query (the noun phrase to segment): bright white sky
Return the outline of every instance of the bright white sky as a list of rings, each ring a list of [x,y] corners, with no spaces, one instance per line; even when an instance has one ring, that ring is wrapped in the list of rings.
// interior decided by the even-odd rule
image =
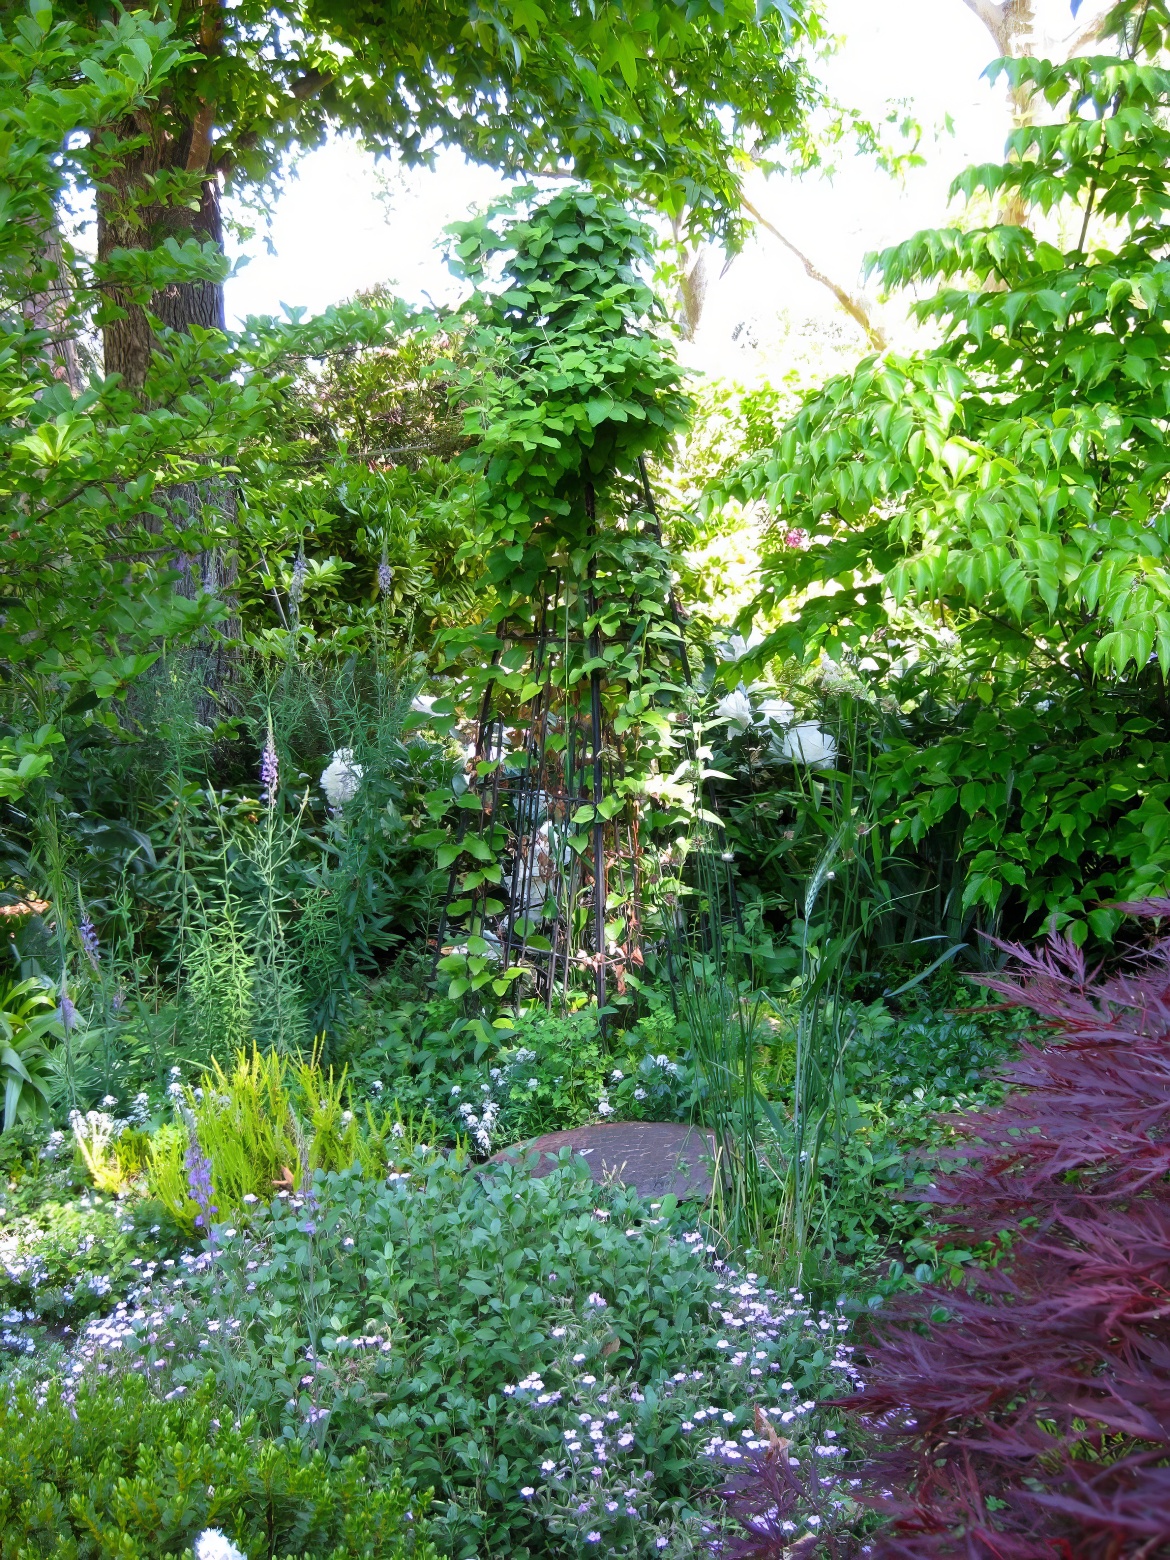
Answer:
[[[758,207],[826,272],[853,288],[861,287],[862,256],[943,218],[949,181],[967,163],[999,159],[1008,125],[1002,87],[993,88],[981,74],[995,52],[989,34],[961,0],[827,0],[830,25],[846,42],[829,67],[829,87],[840,101],[877,116],[891,99],[909,99],[921,124],[933,128],[951,116],[955,133],[925,143],[928,166],[909,175],[904,189],[858,158],[844,165],[833,182],[810,178],[798,184],[777,179],[751,194]],[[276,253],[268,254],[260,237],[245,246],[251,260],[227,286],[228,322],[251,313],[277,313],[285,303],[316,311],[377,283],[390,283],[410,301],[453,301],[457,290],[436,249],[446,223],[462,219],[502,189],[499,177],[452,154],[441,156],[435,170],[404,174],[379,164],[350,142],[336,141],[302,159],[277,205],[269,237]],[[709,371],[734,373],[744,367],[745,340],[772,334],[778,314],[797,321],[842,318],[830,297],[771,236],[762,232],[711,287],[700,338],[692,358]],[[1041,0],[1040,10],[1059,35],[1070,29],[1068,0]]]

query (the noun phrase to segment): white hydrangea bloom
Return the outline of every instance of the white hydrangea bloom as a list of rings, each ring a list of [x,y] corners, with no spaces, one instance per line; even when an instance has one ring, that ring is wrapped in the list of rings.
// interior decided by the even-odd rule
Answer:
[[[232,1543],[220,1529],[204,1529],[197,1537],[194,1546],[194,1560],[248,1560],[247,1556]]]
[[[837,746],[834,738],[814,722],[800,722],[785,733],[780,743],[780,753],[783,758],[794,763],[802,763],[814,768],[830,767],[836,762]]]
[[[762,700],[759,706],[756,724],[760,726],[770,725],[783,728],[788,726],[794,721],[796,713],[795,708],[787,701],[778,697]]]
[[[723,696],[716,704],[716,715],[718,719],[727,721],[730,734],[741,734],[749,729],[753,722],[753,714],[750,700],[745,690],[741,687]]]
[[[363,766],[354,762],[353,748],[342,748],[334,752],[330,763],[320,776],[320,785],[331,807],[340,808],[357,794],[364,772]]]
[[[733,634],[718,653],[721,660],[736,662],[742,659],[763,642],[764,636],[758,629],[753,627],[746,639],[741,635]]]

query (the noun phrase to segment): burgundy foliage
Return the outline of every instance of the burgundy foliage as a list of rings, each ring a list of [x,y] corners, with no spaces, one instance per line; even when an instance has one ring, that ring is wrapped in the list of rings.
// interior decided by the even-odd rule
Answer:
[[[1170,1556],[1170,938],[1117,976],[1087,970],[1080,950],[1058,937],[1037,953],[1014,947],[1015,965],[1007,975],[982,981],[1011,1005],[1032,1009],[1048,1029],[1005,1070],[1013,1088],[1000,1109],[951,1121],[960,1143],[931,1197],[959,1241],[991,1242],[997,1257],[959,1289],[929,1287],[887,1320],[869,1354],[864,1392],[844,1404],[873,1431],[878,1448],[864,1478],[872,1502],[892,1519],[869,1551],[888,1560],[1033,1560],[1116,1560]],[[1124,907],[1135,915],[1170,917],[1170,900]]]
[[[747,1459],[717,1492],[727,1511],[743,1529],[743,1536],[721,1540],[716,1550],[720,1560],[801,1560],[815,1553],[836,1560],[846,1552],[835,1534],[832,1501],[813,1468],[807,1474],[800,1464],[789,1461],[786,1442],[772,1434],[770,1450]]]

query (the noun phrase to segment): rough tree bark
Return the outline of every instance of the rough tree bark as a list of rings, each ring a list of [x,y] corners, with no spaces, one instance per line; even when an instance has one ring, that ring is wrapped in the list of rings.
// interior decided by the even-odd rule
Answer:
[[[118,249],[150,249],[171,238],[223,245],[219,175],[213,163],[214,104],[200,104],[194,118],[180,119],[171,111],[143,113],[111,127],[120,139],[136,143],[112,170],[97,198],[97,256],[100,263]],[[177,556],[172,562],[179,575],[175,590],[191,600],[201,591],[219,597],[230,608],[215,640],[191,648],[205,691],[198,702],[197,719],[210,724],[233,659],[231,643],[242,636],[232,597],[239,565],[233,548],[216,548]],[[143,392],[156,340],[146,309],[112,288],[110,298],[123,314],[103,327],[103,350],[105,373],[119,375],[127,389]],[[194,327],[225,329],[224,288],[214,280],[172,284],[151,296],[150,311],[164,327],[182,332]],[[231,483],[211,478],[205,482],[177,484],[159,495],[172,521],[180,528],[199,523],[203,510],[215,511],[220,528],[231,533],[237,519],[237,495]],[[155,180],[166,191],[167,175],[199,177],[199,199],[197,209],[181,200],[151,200]]]
[[[219,178],[210,167],[212,107],[201,107],[198,118],[176,126],[146,114],[122,122],[114,129],[122,139],[143,141],[121,161],[97,196],[97,252],[99,263],[117,249],[154,248],[171,236],[181,242],[189,238],[223,247]],[[124,313],[124,318],[110,322],[102,334],[106,374],[120,374],[127,388],[142,390],[155,340],[144,309],[114,292],[112,299]],[[172,285],[153,296],[151,309],[164,325],[185,331],[193,325],[222,329],[225,322],[222,285],[206,280]],[[148,199],[152,181],[173,173],[202,174],[198,211],[181,203],[153,203]]]
[[[1020,59],[1035,57],[1040,54],[1065,60],[1071,59],[1097,40],[1108,5],[1084,28],[1061,39],[1038,33],[1035,0],[962,0],[983,23],[993,39],[999,57]],[[1033,92],[1025,85],[1009,88],[1008,100],[1013,131],[1034,123],[1037,106]],[[1017,191],[1009,191],[1000,203],[999,220],[1003,225],[1023,226],[1026,219],[1026,209]]]
[[[679,274],[678,287],[679,312],[683,338],[688,341],[696,340],[709,284],[709,272],[706,248],[701,246],[695,251],[685,251]]]

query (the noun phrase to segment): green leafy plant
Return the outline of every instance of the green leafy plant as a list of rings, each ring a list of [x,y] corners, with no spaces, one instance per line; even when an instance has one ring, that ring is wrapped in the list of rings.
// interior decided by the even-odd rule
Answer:
[[[202,1532],[216,1531],[252,1560],[436,1560],[424,1522],[395,1477],[371,1484],[367,1457],[360,1453],[335,1464],[293,1442],[260,1440],[253,1421],[231,1426],[220,1424],[213,1385],[203,1384],[169,1402],[160,1401],[143,1379],[131,1375],[64,1390],[56,1383],[45,1394],[23,1387],[0,1402],[0,1556],[5,1560],[95,1560],[113,1553],[133,1554],[144,1560],[184,1560]]]
[[[31,977],[7,988],[0,997],[0,1071],[5,1087],[3,1129],[8,1132],[17,1122],[46,1113],[56,1093],[59,1081],[54,1042],[64,1038],[56,991],[42,978]]]
[[[1170,666],[1170,617],[1166,616],[1165,275],[1166,46],[1170,17],[1158,1],[1116,6],[1101,35],[1101,51],[1056,65],[1032,58],[1000,62],[1011,84],[1046,101],[1044,119],[1013,132],[1009,161],[968,170],[954,188],[973,200],[1011,193],[1028,224],[928,230],[874,261],[887,287],[939,285],[914,308],[943,334],[942,345],[914,356],[872,358],[812,396],[774,444],[748,460],[734,490],[767,502],[774,516],[757,607],[787,613],[756,655],[853,656],[906,700],[873,785],[890,843],[912,854],[938,830],[951,831],[962,867],[964,905],[1070,925],[1075,938],[1113,935],[1120,916],[1107,902],[1160,891],[1170,871],[1164,697]],[[949,670],[933,703],[907,685],[922,624]],[[1055,214],[1070,228],[1063,245],[1049,237]]]
[[[470,545],[491,588],[477,621],[442,636],[452,673],[446,696],[435,703],[431,724],[450,731],[460,715],[483,722],[485,710],[528,729],[544,708],[544,751],[556,765],[559,814],[555,819],[561,867],[631,829],[647,775],[659,754],[674,768],[682,757],[665,704],[677,690],[680,631],[673,620],[668,559],[639,487],[642,459],[664,454],[689,407],[672,346],[662,333],[662,310],[643,274],[651,253],[650,232],[614,202],[574,189],[537,202],[530,191],[526,210],[501,223],[499,212],[454,228],[459,269],[476,282],[465,348],[475,362],[455,378],[473,445],[464,460],[478,474],[476,535]],[[533,755],[489,751],[476,747],[476,782],[456,799],[462,815],[453,837],[436,829],[437,865],[451,873],[450,919],[463,931],[440,961],[452,995],[508,995],[524,975],[519,961],[501,961],[484,931],[510,902],[506,931],[540,954],[553,952],[535,904],[520,910],[504,882],[504,854],[516,848],[503,813],[485,806],[479,792],[493,775],[521,774]],[[589,689],[594,720],[621,750],[620,773],[603,787],[600,753],[586,776],[585,759],[569,735],[582,689]],[[620,940],[632,890],[613,877],[605,904],[593,904],[592,942]],[[577,939],[587,920],[582,903],[561,918]],[[533,661],[529,646],[548,640],[549,652]],[[435,809],[446,811],[451,796],[439,794]]]
[[[595,1482],[593,1450],[601,1439],[614,1478],[653,1475],[652,1521],[695,1513],[695,1494],[719,1472],[702,1456],[711,1436],[754,1436],[756,1405],[799,1428],[814,1408],[813,1392],[846,1369],[840,1317],[819,1318],[797,1300],[766,1294],[759,1281],[711,1263],[701,1234],[681,1227],[673,1198],[649,1210],[633,1193],[600,1190],[569,1163],[541,1180],[509,1167],[470,1170],[465,1157],[418,1155],[388,1182],[365,1182],[356,1171],[318,1176],[298,1197],[282,1196],[245,1229],[214,1228],[211,1262],[141,1298],[141,1314],[118,1328],[124,1347],[170,1390],[213,1370],[233,1417],[256,1412],[265,1428],[338,1454],[360,1444],[401,1472],[408,1487],[436,1489],[435,1539],[457,1557],[558,1553],[531,1501],[536,1487]],[[102,1332],[81,1340],[80,1359],[104,1363]],[[581,1430],[599,1403],[596,1437]]]
[[[10,1208],[0,1240],[0,1305],[10,1320],[2,1341],[10,1348],[22,1353],[50,1338],[61,1338],[63,1327],[75,1328],[91,1317],[105,1314],[169,1258],[172,1264],[184,1244],[182,1233],[165,1215],[157,1203],[119,1203],[116,1199],[87,1191],[71,1197],[49,1197],[28,1213],[17,1215]]]
[[[225,1217],[244,1218],[250,1205],[270,1200],[278,1189],[307,1187],[315,1170],[336,1170],[357,1166],[374,1178],[384,1175],[388,1165],[410,1151],[419,1137],[419,1125],[403,1121],[393,1104],[385,1110],[369,1103],[355,1110],[348,1107],[345,1075],[325,1071],[315,1055],[307,1059],[256,1050],[238,1053],[229,1071],[215,1061],[196,1087],[173,1086],[181,1119],[160,1129],[149,1141],[148,1186],[183,1227],[194,1230],[201,1212],[189,1186],[189,1157],[193,1141],[210,1162],[210,1176],[217,1210]]]

